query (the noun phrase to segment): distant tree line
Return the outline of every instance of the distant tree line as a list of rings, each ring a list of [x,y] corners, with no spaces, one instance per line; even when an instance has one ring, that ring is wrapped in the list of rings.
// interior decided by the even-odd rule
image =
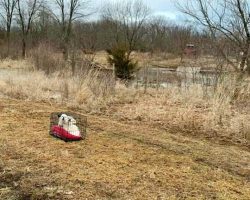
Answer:
[[[153,17],[149,8],[140,1],[127,1],[122,4],[112,3],[105,5],[101,12],[101,18],[97,20],[87,21],[88,16],[95,13],[87,9],[90,2],[85,0],[55,0],[51,1],[35,0],[0,0],[1,20],[0,36],[1,54],[2,57],[15,56],[13,55],[26,57],[26,51],[35,47],[42,43],[51,45],[63,53],[64,58],[68,60],[68,54],[69,50],[72,46],[84,52],[94,52],[100,50],[110,49],[115,45],[120,44],[127,47],[127,56],[129,57],[132,51],[159,52],[166,52],[181,55],[186,44],[192,42],[203,48],[204,52],[209,50],[213,47],[208,47],[211,42],[208,33],[196,31],[191,27],[177,25],[169,21],[163,17]],[[208,44],[205,48],[204,44]]]

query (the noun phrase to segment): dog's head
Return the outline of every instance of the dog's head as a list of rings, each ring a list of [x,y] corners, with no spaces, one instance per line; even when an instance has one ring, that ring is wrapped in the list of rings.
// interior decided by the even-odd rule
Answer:
[[[71,116],[69,116],[65,114],[62,114],[57,117],[59,117],[58,124],[59,126],[68,125],[76,124],[76,120]]]
[[[65,114],[60,114],[62,115],[58,115],[59,120],[58,121],[58,125],[60,126],[64,126],[62,125],[68,124],[69,120],[68,116]]]

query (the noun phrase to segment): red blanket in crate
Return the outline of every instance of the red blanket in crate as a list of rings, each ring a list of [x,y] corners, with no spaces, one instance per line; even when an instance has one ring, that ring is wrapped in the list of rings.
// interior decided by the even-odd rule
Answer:
[[[65,141],[77,141],[82,140],[82,137],[81,136],[77,136],[73,135],[64,129],[63,127],[55,125],[56,126],[52,126],[52,132],[51,130],[52,135]]]

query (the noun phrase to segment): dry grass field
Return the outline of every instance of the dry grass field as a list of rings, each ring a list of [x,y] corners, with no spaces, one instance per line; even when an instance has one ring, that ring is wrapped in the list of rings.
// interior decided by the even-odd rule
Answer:
[[[62,111],[61,106],[38,102],[29,102],[21,100],[1,99],[0,104],[1,111],[0,118],[1,122],[0,127],[1,132],[0,139],[1,144],[0,149],[1,160],[0,165],[0,198],[8,200],[15,199],[105,199],[229,199],[249,199],[250,193],[249,173],[250,153],[242,148],[230,145],[220,145],[210,141],[185,137],[178,133],[170,134],[162,129],[154,127],[147,123],[137,122],[132,124],[128,121],[115,120],[104,116],[88,115],[88,138],[84,141],[73,143],[65,143],[48,135],[49,114],[53,111]],[[72,110],[72,108],[64,108],[63,110]]]
[[[0,200],[250,200],[250,28],[250,0],[229,0],[221,1],[191,0],[187,1],[161,0],[49,0],[0,0]]]
[[[33,70],[4,70],[0,71],[0,199],[8,200],[78,199],[217,199],[237,199],[248,200],[250,195],[250,125],[249,121],[250,113],[249,101],[250,93],[249,80],[246,79],[238,92],[237,100],[232,100],[235,87],[234,77],[230,77],[219,84],[214,94],[205,98],[203,88],[198,85],[193,85],[187,91],[176,87],[168,88],[157,91],[149,88],[145,94],[143,90],[132,88],[128,88],[118,82],[114,88],[109,79],[94,73],[73,77],[69,74],[56,72],[47,76],[44,72]],[[88,116],[87,140],[74,143],[65,143],[49,135],[49,121],[50,113],[59,111],[72,111]],[[34,69],[32,63],[21,61],[18,67]],[[14,65],[11,60],[8,65]]]

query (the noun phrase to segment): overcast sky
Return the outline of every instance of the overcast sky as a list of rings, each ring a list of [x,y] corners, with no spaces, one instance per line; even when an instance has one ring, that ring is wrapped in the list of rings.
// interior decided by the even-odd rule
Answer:
[[[177,2],[174,0],[141,0],[150,8],[151,8],[155,16],[156,15],[162,15],[166,17],[170,20],[176,21],[178,24],[178,22],[182,22],[185,20],[185,16],[181,13],[180,13],[176,7],[174,2]],[[115,2],[118,1],[123,1],[121,0],[93,0],[92,3],[95,7],[99,7],[106,3],[105,2],[111,1]]]

